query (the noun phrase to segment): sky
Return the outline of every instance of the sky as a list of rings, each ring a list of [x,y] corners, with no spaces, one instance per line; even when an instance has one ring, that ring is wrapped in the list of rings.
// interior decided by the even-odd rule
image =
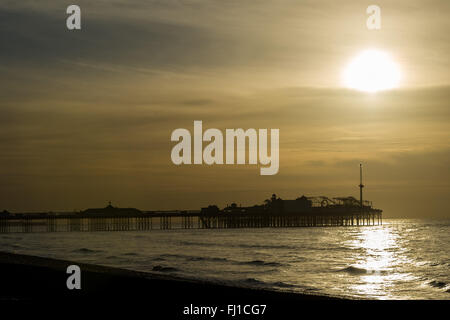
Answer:
[[[383,210],[386,217],[450,217],[449,178],[450,133],[449,120],[450,83],[449,60],[450,2],[446,0],[352,1],[300,1],[128,0],[75,2],[81,7],[82,30],[70,31],[66,29],[66,8],[73,2],[41,0],[6,1],[0,0],[0,210],[19,211],[66,211],[105,206],[108,201],[119,207],[135,207],[146,210],[195,209],[212,204],[223,206],[232,202],[244,205],[260,204],[274,192],[285,200],[304,195],[359,196],[359,162],[364,164],[365,197]],[[193,120],[203,120],[203,128],[256,128],[278,128],[280,132],[280,171],[274,176],[261,176],[255,165],[175,166],[169,155],[174,144],[170,139],[172,131],[180,127],[193,131]],[[399,88],[372,94],[343,88],[341,74],[353,56],[369,48],[375,48],[388,53],[400,68],[402,76]],[[367,30],[366,7],[376,3],[381,9],[382,25],[380,30]]]

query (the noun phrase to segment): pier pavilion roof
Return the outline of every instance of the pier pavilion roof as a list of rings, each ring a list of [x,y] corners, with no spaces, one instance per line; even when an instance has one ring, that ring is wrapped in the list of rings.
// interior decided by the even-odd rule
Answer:
[[[112,206],[110,202],[106,207],[102,208],[90,208],[85,210],[81,212],[81,214],[92,215],[119,215],[117,216],[132,215],[141,214],[142,212],[141,210],[134,208],[120,208]]]

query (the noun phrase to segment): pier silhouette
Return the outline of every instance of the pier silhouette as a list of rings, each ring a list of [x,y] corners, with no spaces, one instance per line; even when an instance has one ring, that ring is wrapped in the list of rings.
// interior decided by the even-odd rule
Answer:
[[[134,208],[121,208],[115,207],[109,203],[105,208],[92,208],[80,212],[68,213],[19,213],[13,214],[5,211],[0,216],[0,233],[21,232],[57,232],[112,231],[135,231],[159,229],[216,229],[239,228],[270,228],[293,227],[326,227],[349,226],[365,226],[382,224],[382,210],[374,208],[369,200],[361,202],[352,197],[329,198],[324,196],[316,197],[310,197],[302,196],[294,200],[284,200],[273,194],[271,198],[266,200],[264,204],[247,207],[243,207],[233,203],[221,210],[214,204],[199,210],[149,211],[144,211]]]
[[[221,210],[217,205],[210,205],[199,210],[149,211],[144,211],[134,208],[124,208],[114,207],[110,200],[105,208],[91,208],[80,212],[66,213],[21,213],[13,214],[7,211],[0,212],[0,233],[21,232],[61,232],[104,231],[137,231],[159,229],[163,230],[172,229],[218,229],[243,228],[316,227],[359,226],[382,225],[382,210],[374,208],[371,201],[363,200],[362,164],[360,164],[360,200],[351,196],[330,198],[325,196],[311,197],[302,196],[292,200],[283,200],[274,194],[262,204],[248,207],[238,206],[235,202]]]

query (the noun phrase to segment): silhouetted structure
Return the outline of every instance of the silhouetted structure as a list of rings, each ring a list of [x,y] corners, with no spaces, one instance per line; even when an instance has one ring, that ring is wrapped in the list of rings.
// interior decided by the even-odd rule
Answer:
[[[139,210],[135,208],[121,208],[115,207],[111,205],[111,201],[106,207],[102,208],[93,208],[87,209],[78,214],[80,215],[93,216],[127,216],[129,215],[133,216],[142,214],[142,211]]]
[[[7,212],[0,215],[0,233],[15,232],[44,232],[67,231],[123,231],[150,230],[154,228],[165,229],[180,228],[184,229],[237,228],[286,227],[362,226],[382,224],[382,210],[373,208],[371,201],[363,201],[362,165],[360,165],[360,201],[352,197],[341,197],[329,198],[325,196],[311,197],[302,196],[293,200],[283,200],[274,194],[262,204],[248,207],[243,207],[233,203],[222,210],[214,204],[196,211],[143,211],[133,208],[123,208],[113,207],[110,202],[105,208],[93,208],[77,213],[17,214],[13,215]]]
[[[12,215],[6,210],[4,210],[0,212],[0,217],[9,217]]]
[[[283,227],[309,227],[374,225],[382,223],[382,210],[373,208],[371,203],[367,201],[361,203],[353,197],[345,197],[329,198],[324,196],[316,197],[310,197],[302,196],[293,200],[284,200],[274,195],[263,204],[247,207],[243,207],[233,203],[221,210],[214,204],[196,211],[149,211],[145,212],[134,208],[120,208],[114,207],[110,204],[104,208],[95,208],[76,213],[65,213],[0,215],[0,232],[45,232],[68,231],[122,231],[182,228],[182,229],[239,228]]]

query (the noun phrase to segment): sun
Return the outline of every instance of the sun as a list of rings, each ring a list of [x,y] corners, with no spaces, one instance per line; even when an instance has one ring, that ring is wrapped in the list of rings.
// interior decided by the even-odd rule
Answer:
[[[391,89],[398,87],[400,81],[401,75],[399,68],[387,53],[377,50],[365,50],[351,60],[345,69],[342,75],[344,85],[349,88],[367,92],[374,92]]]

